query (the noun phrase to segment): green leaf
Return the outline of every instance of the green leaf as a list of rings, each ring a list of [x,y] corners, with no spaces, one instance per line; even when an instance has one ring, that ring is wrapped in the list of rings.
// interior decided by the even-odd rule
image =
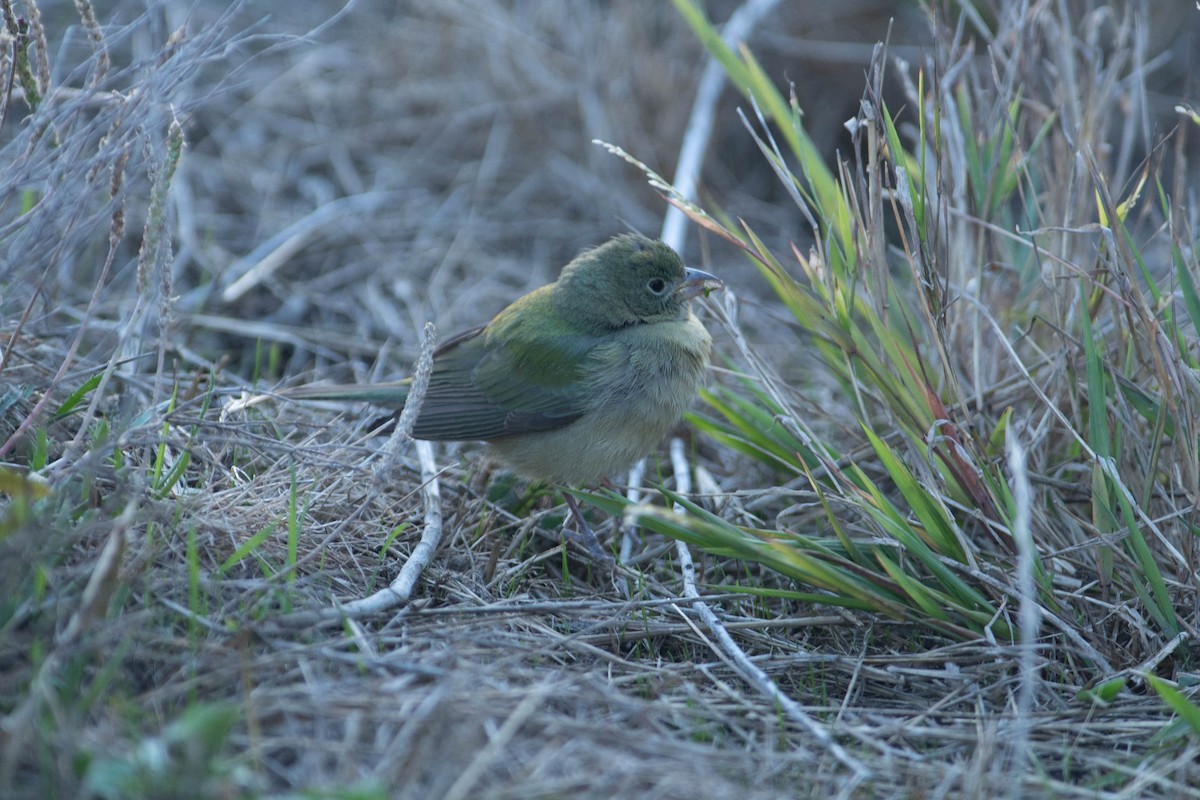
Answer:
[[[57,421],[70,415],[100,383],[103,377],[103,373],[98,373],[87,380],[64,401],[53,415],[52,420]]]
[[[1147,681],[1170,708],[1190,727],[1193,734],[1200,735],[1200,707],[1193,703],[1171,683],[1154,675],[1149,674],[1145,675]]]

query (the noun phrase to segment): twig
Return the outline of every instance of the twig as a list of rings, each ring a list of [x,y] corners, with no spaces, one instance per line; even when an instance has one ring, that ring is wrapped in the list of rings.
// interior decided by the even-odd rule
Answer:
[[[1012,474],[1015,514],[1013,533],[1018,552],[1017,576],[1019,595],[1019,678],[1010,766],[1015,774],[1024,774],[1030,754],[1031,715],[1039,676],[1037,648],[1041,622],[1040,607],[1037,598],[1034,571],[1036,552],[1030,529],[1030,510],[1032,498],[1024,448],[1010,426],[1007,439],[1007,461]],[[1010,796],[1018,797],[1023,787],[1022,781],[1014,781],[1010,787]]]
[[[1153,655],[1136,667],[1133,671],[1139,673],[1151,673],[1156,670],[1159,664],[1169,656],[1172,655],[1179,646],[1190,638],[1190,634],[1185,631],[1181,631]]]
[[[326,203],[282,230],[228,268],[227,275],[237,278],[220,293],[222,301],[228,303],[235,301],[259,284],[287,262],[327,225],[346,216],[366,214],[387,203],[396,199],[397,193],[384,191],[339,198]]]
[[[645,459],[641,459],[631,468],[628,476],[626,497],[631,504],[637,504],[641,502],[645,470]],[[630,560],[634,543],[634,533],[636,529],[635,525],[622,522],[620,528],[622,535],[617,563],[624,565]]]
[[[330,608],[293,614],[279,620],[280,624],[290,627],[332,622],[347,618],[356,618],[374,615],[403,605],[410,600],[420,575],[430,562],[440,543],[443,530],[439,476],[431,442],[415,439],[415,447],[422,474],[422,495],[425,512],[423,534],[397,576],[388,586],[369,596]],[[376,483],[361,507],[365,507],[373,494],[379,491],[390,472],[401,443],[409,439],[427,389],[432,369],[435,334],[433,323],[426,323],[422,351],[415,368],[409,394],[394,431],[383,451],[383,463],[375,472]]]
[[[854,772],[854,776],[843,788],[842,796],[853,796],[853,789],[870,776],[869,770],[833,739],[828,730],[809,715],[777,686],[766,673],[754,664],[750,658],[736,643],[716,615],[701,598],[695,583],[695,566],[686,543],[676,540],[676,553],[680,564],[684,587],[683,595],[692,599],[692,607],[712,633],[724,655],[729,658],[737,670],[748,683],[784,711],[788,717],[806,729],[840,762]],[[671,441],[670,453],[678,494],[685,495],[691,492],[690,475],[682,440],[676,438]],[[683,509],[677,506],[676,511],[683,514]]]
[[[716,110],[725,81],[724,69],[716,58],[710,58],[700,80],[683,140],[672,184],[675,194],[687,201],[694,201],[705,154],[712,135]],[[747,35],[778,4],[780,0],[748,0],[733,13],[722,28],[722,40],[732,47]],[[662,240],[677,251],[682,249],[688,217],[678,206],[669,205],[660,236]],[[640,502],[646,462],[642,459],[629,472],[627,499],[633,504]],[[618,561],[623,565],[629,560],[632,550],[634,525],[622,525],[623,534]]]
[[[421,538],[398,575],[389,586],[368,597],[345,604],[339,610],[353,616],[374,614],[404,604],[410,599],[421,573],[430,562],[440,542],[443,528],[440,485],[431,442],[422,440],[414,440],[422,473],[422,494],[425,510],[424,530]],[[434,343],[434,326],[428,322],[423,330],[425,335],[421,355],[416,366],[410,391],[394,432],[384,451],[384,462],[376,473],[377,479],[382,479],[390,469],[401,442],[409,439],[427,389],[432,370]]]
[[[687,200],[694,201],[702,164],[712,133],[716,109],[725,81],[724,69],[716,58],[710,58],[700,80],[680,151],[679,159],[672,183],[680,195]],[[758,22],[778,5],[779,0],[748,0],[733,13],[722,28],[722,40],[732,48],[757,26]],[[670,206],[665,217],[660,239],[677,250],[682,246],[687,222],[685,213],[676,206]]]
[[[443,528],[440,487],[431,442],[416,439],[415,446],[423,476],[422,495],[425,507],[424,530],[420,540],[398,575],[389,586],[370,596],[342,605],[337,609],[339,614],[355,617],[373,615],[404,604],[410,599],[420,574],[430,562],[440,542]]]
[[[424,327],[421,353],[415,366],[409,390],[403,407],[391,436],[383,449],[383,459],[375,474],[376,480],[381,483],[389,479],[402,443],[412,439],[412,432],[425,398],[429,385],[433,367],[433,358],[436,342],[436,329],[432,322],[427,322]]]

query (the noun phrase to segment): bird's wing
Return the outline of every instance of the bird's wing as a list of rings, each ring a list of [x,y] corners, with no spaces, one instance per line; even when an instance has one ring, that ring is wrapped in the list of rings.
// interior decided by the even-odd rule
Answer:
[[[487,328],[476,328],[456,336],[444,343],[435,354],[432,376],[413,433],[418,438],[444,440],[495,439],[518,434],[555,429],[577,420],[587,409],[589,356],[599,344],[597,338],[563,330],[562,335],[524,335],[517,325],[502,337],[489,335]]]

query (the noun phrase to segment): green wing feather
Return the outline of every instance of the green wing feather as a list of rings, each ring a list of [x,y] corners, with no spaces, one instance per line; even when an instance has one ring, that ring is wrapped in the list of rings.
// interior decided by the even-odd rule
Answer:
[[[435,355],[430,384],[413,430],[417,438],[448,440],[501,438],[523,433],[550,430],[572,423],[589,409],[589,356],[600,343],[599,338],[575,331],[553,316],[503,313],[486,328],[471,330],[445,343]],[[536,330],[527,321],[531,319],[538,320]]]
[[[552,286],[546,286],[516,301],[486,326],[470,329],[447,340],[435,351],[430,382],[412,433],[416,438],[436,440],[487,440],[562,427],[580,418],[595,402],[595,372],[605,364],[603,339],[580,330],[556,310],[551,294]],[[312,385],[284,390],[281,394],[296,399],[353,400],[400,408],[406,401],[411,380],[367,385]]]

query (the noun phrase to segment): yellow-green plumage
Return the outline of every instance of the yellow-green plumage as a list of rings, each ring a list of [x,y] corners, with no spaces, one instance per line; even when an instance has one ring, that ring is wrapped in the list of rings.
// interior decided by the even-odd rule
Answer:
[[[418,438],[438,440],[486,440],[500,459],[524,477],[571,484],[590,483],[626,468],[650,452],[681,417],[700,389],[710,357],[711,337],[690,309],[689,298],[721,284],[709,274],[686,269],[675,252],[664,243],[626,234],[583,254],[566,266],[558,280],[515,301],[485,326],[456,335],[435,351],[431,381],[412,433]],[[407,397],[407,381],[387,384],[298,387],[284,393],[296,398],[361,400],[400,407]]]

